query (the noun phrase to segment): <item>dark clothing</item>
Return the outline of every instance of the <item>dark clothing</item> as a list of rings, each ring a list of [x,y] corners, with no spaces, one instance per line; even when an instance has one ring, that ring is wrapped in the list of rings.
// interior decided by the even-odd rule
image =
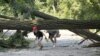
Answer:
[[[34,35],[39,39],[41,37],[43,37],[43,33],[40,31],[36,31],[38,32],[34,32]]]
[[[40,48],[41,51],[43,47],[43,46],[41,42],[42,42],[43,37],[43,33],[41,31],[37,30],[33,32],[35,33],[34,34],[36,37],[37,43]]]

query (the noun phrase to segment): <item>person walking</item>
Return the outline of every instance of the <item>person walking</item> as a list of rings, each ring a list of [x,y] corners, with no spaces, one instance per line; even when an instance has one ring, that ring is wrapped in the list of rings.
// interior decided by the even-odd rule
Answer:
[[[43,47],[42,43],[43,35],[43,33],[37,28],[39,27],[34,26],[32,29],[34,34],[36,37],[36,39],[37,43],[36,43],[40,48],[41,51]]]

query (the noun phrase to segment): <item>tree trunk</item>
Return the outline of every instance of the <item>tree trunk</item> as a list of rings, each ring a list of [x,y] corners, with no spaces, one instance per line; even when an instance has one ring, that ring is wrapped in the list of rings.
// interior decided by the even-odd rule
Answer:
[[[100,25],[99,27],[100,23],[99,24],[100,20],[99,21],[97,20],[48,20],[35,22],[29,21],[20,21],[10,20],[11,21],[6,20],[8,21],[2,20],[0,22],[0,28],[3,29],[15,29],[28,30],[32,30],[32,26],[36,25],[41,29],[70,29],[68,30],[73,29],[88,29],[92,28],[90,29],[100,28]]]
[[[9,17],[4,15],[0,15],[0,18],[11,19],[12,20],[16,20],[18,18],[13,17]]]
[[[87,31],[83,29],[68,29],[71,31],[84,38],[92,39],[100,42],[100,36],[89,31]]]
[[[94,21],[96,20],[92,21],[85,21],[77,20],[79,21],[73,20],[47,20],[45,21],[40,21],[36,23],[38,23],[37,26],[41,29],[68,29],[73,32],[83,37],[96,40],[96,41],[100,41],[100,36],[85,30],[82,29],[95,28],[100,28],[99,24],[100,26],[100,24],[98,20]],[[13,29],[26,30],[32,30],[32,26],[36,25],[37,24],[33,24],[34,22],[33,23],[30,21],[13,21],[15,20],[10,21],[6,21],[2,20],[4,21],[0,21],[0,28],[3,29]]]

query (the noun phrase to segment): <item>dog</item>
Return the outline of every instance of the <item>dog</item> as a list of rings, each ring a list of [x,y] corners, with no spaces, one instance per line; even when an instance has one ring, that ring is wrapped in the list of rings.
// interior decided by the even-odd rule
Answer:
[[[54,47],[56,46],[57,38],[61,36],[60,35],[59,30],[47,30],[48,35],[49,33],[49,38],[53,44],[53,48]]]

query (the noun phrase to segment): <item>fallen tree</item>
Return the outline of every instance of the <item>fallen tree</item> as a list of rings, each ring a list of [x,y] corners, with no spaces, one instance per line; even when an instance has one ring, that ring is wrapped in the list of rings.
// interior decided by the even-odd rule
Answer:
[[[3,29],[11,29],[26,30],[32,30],[32,26],[36,25],[37,26],[41,29],[48,29],[46,30],[51,29],[68,29],[73,32],[79,35],[80,36],[91,39],[98,41],[100,41],[100,36],[96,34],[92,33],[88,31],[83,30],[83,29],[94,28],[100,28],[99,24],[100,26],[99,20],[93,20],[85,21],[77,20],[79,21],[73,20],[52,20],[40,21],[33,23],[35,22],[29,21],[16,21],[12,20],[8,21],[2,20],[4,21],[0,21],[0,28]]]
[[[68,29],[71,31],[80,36],[84,38],[91,39],[96,40],[94,41],[99,41],[100,43],[100,36],[89,31],[83,30],[85,29]]]
[[[99,26],[100,25],[98,20],[97,20],[96,21],[94,20],[94,21],[86,21],[86,22],[83,21],[83,22],[82,21],[80,22],[80,21],[66,21],[66,20],[65,21],[64,20],[63,21],[53,21],[51,22],[51,21],[48,22],[48,21],[39,22],[39,24],[37,26],[39,26],[41,29],[67,29],[79,35],[82,36],[82,35],[85,35],[83,37],[85,36],[89,38],[96,40],[96,41],[100,41],[100,37],[99,36],[92,36],[93,34],[90,34],[90,32],[88,32],[88,33],[85,31],[84,30],[75,30],[76,29],[78,28],[78,29],[88,29],[91,28],[94,29],[94,28],[98,28],[99,29],[100,28]],[[0,21],[1,23],[0,23],[0,27],[1,29],[22,29],[22,30],[31,30],[32,27],[33,25],[32,23],[26,21],[27,23],[16,21],[13,22],[13,21]],[[47,14],[37,11],[33,9],[28,8],[28,10],[27,9],[25,9],[26,6],[25,7],[24,6],[22,7],[24,9],[31,13],[30,14],[33,14],[34,15],[48,20],[49,19],[49,20],[52,20],[52,19],[55,20],[55,19],[57,20],[57,19],[59,19],[59,18],[50,15],[47,15]],[[2,18],[7,18],[8,17],[0,16],[0,17],[2,17]],[[20,5],[17,4],[17,6],[21,8]],[[25,10],[20,11],[21,12]],[[71,30],[71,29],[74,29],[74,30]],[[87,34],[84,34],[84,33],[87,33]],[[87,35],[89,33],[90,35]],[[11,4],[10,2],[9,4]],[[14,4],[16,4],[15,2]],[[82,33],[83,31],[84,33]],[[80,34],[78,34],[78,33],[80,33]],[[45,24],[45,23],[47,23]],[[79,32],[77,33],[77,32]],[[13,1],[13,0],[12,0]],[[13,6],[14,7],[14,6]],[[13,18],[12,19],[13,19]],[[45,22],[45,23],[44,23]],[[60,22],[60,23],[59,22]],[[70,23],[71,22],[71,23]],[[55,23],[55,24],[54,24]],[[34,24],[35,25],[35,24]],[[96,35],[96,34],[95,34]],[[91,36],[90,36],[91,35]],[[95,38],[94,38],[95,37]]]
[[[9,17],[4,15],[0,15],[0,18],[9,19],[14,20],[18,18],[13,17]]]
[[[31,30],[32,26],[36,25],[37,26],[41,29],[89,29],[89,28],[94,29],[98,28],[99,30],[100,26],[98,25],[100,25],[99,21],[100,23],[100,20],[48,20],[35,22],[29,21],[22,21],[8,20],[1,20],[0,23],[0,28],[3,29],[14,29],[27,30]],[[73,31],[74,31],[75,30],[73,30]]]

